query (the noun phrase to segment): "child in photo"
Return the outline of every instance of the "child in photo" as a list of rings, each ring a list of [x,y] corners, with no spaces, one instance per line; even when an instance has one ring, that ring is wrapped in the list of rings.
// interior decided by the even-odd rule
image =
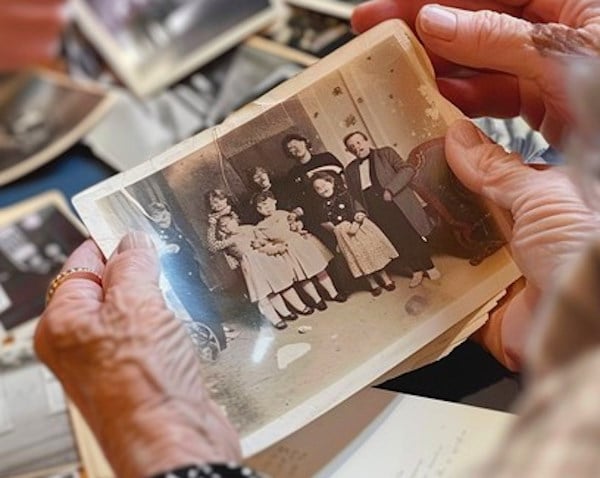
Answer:
[[[220,252],[227,249],[227,245],[218,239],[217,234],[217,223],[219,218],[226,215],[232,215],[239,219],[238,215],[234,210],[226,193],[220,189],[214,189],[206,193],[205,198],[207,204],[210,211],[208,216],[207,243],[208,250],[213,253]],[[237,269],[237,262],[235,258],[226,253],[225,256],[227,263],[232,270]]]
[[[277,244],[265,242],[261,244],[257,243],[253,225],[240,225],[239,220],[235,214],[227,214],[220,217],[217,222],[218,236],[228,255],[235,258],[238,262],[247,286],[249,298],[252,303],[257,303],[261,313],[276,329],[285,329],[287,325],[286,320],[294,320],[298,317],[287,308],[283,298],[297,310],[304,311],[306,307],[293,287],[295,276],[289,261],[283,256],[288,252],[284,243]]]
[[[329,295],[330,299],[339,302],[345,302],[346,296],[338,292],[326,270],[329,262],[333,257],[330,251],[314,236],[305,230],[295,214],[277,208],[277,201],[270,190],[256,194],[254,201],[257,211],[263,218],[256,226],[257,236],[275,244],[285,244],[289,255],[293,262],[293,268],[300,286],[304,291],[314,302],[314,306],[319,310],[324,310],[328,307],[317,291],[311,279],[316,278],[320,284]]]
[[[344,185],[332,175],[326,172],[317,172],[313,176],[311,181],[314,189],[321,201],[321,218],[323,227],[334,234],[340,251],[345,259],[352,274],[356,278],[364,276],[367,280],[372,294],[378,297],[381,293],[381,288],[378,281],[386,290],[391,291],[395,289],[395,285],[384,268],[394,259],[398,257],[398,253],[392,244],[378,226],[369,219],[363,211],[357,210],[354,206],[355,202]]]

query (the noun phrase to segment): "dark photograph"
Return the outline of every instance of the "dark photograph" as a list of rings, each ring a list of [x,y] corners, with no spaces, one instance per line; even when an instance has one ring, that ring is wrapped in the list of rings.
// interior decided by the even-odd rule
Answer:
[[[21,206],[23,213],[9,222],[0,224],[0,322],[5,330],[9,331],[39,316],[43,310],[46,290],[51,279],[57,275],[68,256],[85,238],[81,230],[64,212],[66,207],[51,199],[43,201],[37,199],[32,203],[35,209],[30,205]]]
[[[272,18],[274,9],[270,0],[170,0],[78,0],[77,7],[79,22],[83,30],[127,83],[140,95],[146,95],[179,79],[227,50],[246,36],[266,26]]]
[[[28,173],[62,152],[82,137],[107,109],[109,101],[105,93],[98,89],[78,85],[62,76],[38,72],[14,75],[0,84],[0,185],[4,184]]]

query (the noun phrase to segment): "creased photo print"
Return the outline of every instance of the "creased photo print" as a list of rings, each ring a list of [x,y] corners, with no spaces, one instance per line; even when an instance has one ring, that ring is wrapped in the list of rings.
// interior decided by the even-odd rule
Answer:
[[[153,237],[161,257],[165,297],[188,328],[205,363],[205,378],[214,396],[240,431],[245,454],[252,454],[302,426],[379,377],[503,291],[520,275],[504,246],[506,229],[511,226],[504,212],[489,207],[462,186],[449,170],[444,157],[444,136],[449,124],[462,115],[439,95],[424,51],[404,24],[394,20],[372,30],[229,117],[223,124],[199,134],[147,163],[100,184],[76,197],[75,205],[105,254],[110,254],[123,234],[130,230],[144,230]]]

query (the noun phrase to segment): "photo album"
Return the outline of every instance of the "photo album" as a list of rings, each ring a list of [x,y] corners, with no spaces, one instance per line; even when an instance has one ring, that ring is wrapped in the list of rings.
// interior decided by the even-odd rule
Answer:
[[[105,255],[110,255],[123,235],[132,230],[146,231],[155,240],[162,267],[161,284],[167,301],[188,330],[198,352],[208,389],[238,430],[245,456],[254,455],[308,424],[411,357],[462,322],[482,319],[489,308],[520,274],[505,246],[511,226],[509,216],[467,190],[450,171],[444,157],[444,136],[450,124],[463,115],[438,93],[427,55],[407,26],[395,19],[373,28],[232,114],[225,121],[182,142],[149,161],[94,186],[74,197],[74,206]],[[459,342],[456,336],[448,335],[439,349],[412,361],[417,366]]]

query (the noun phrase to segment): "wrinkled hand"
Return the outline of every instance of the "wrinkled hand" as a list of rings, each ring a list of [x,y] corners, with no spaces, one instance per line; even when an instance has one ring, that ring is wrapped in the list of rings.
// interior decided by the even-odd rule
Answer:
[[[103,279],[103,287],[90,280],[72,277],[60,285],[40,320],[35,339],[36,352],[59,379],[70,397],[80,410],[98,439],[117,476],[122,477],[148,476],[180,466],[194,463],[238,461],[240,457],[238,438],[218,406],[210,399],[202,381],[200,367],[191,342],[182,325],[166,306],[158,286],[159,268],[156,251],[150,239],[142,233],[133,233],[122,241],[116,253],[105,263],[98,248],[89,240],[79,247],[66,262],[65,268],[86,267],[96,271]]]
[[[60,41],[60,35],[66,23],[65,0],[3,0],[0,4],[0,71],[12,71],[27,67],[48,63],[56,57],[59,51]]]
[[[527,280],[527,286],[511,300],[504,314],[501,336],[508,364],[514,369],[519,369],[532,322],[533,313],[542,292],[548,291],[589,240],[600,228],[600,215],[591,211],[583,202],[574,185],[564,171],[559,169],[535,170],[523,165],[520,156],[515,153],[508,153],[501,147],[493,143],[468,120],[459,120],[450,128],[446,137],[446,154],[449,165],[457,176],[468,188],[510,211],[514,219],[510,247],[514,258]]]
[[[539,129],[551,143],[557,144],[574,117],[565,98],[567,64],[564,60],[566,55],[598,56],[600,52],[600,2],[596,0],[567,0],[559,2],[548,0],[531,1],[523,0],[441,0],[440,3],[466,9],[443,7],[439,5],[422,6],[432,2],[425,0],[376,0],[357,7],[353,16],[353,26],[358,31],[363,31],[386,19],[401,18],[414,28],[430,53],[437,73],[439,87],[442,94],[469,116],[524,117],[534,129]]]

